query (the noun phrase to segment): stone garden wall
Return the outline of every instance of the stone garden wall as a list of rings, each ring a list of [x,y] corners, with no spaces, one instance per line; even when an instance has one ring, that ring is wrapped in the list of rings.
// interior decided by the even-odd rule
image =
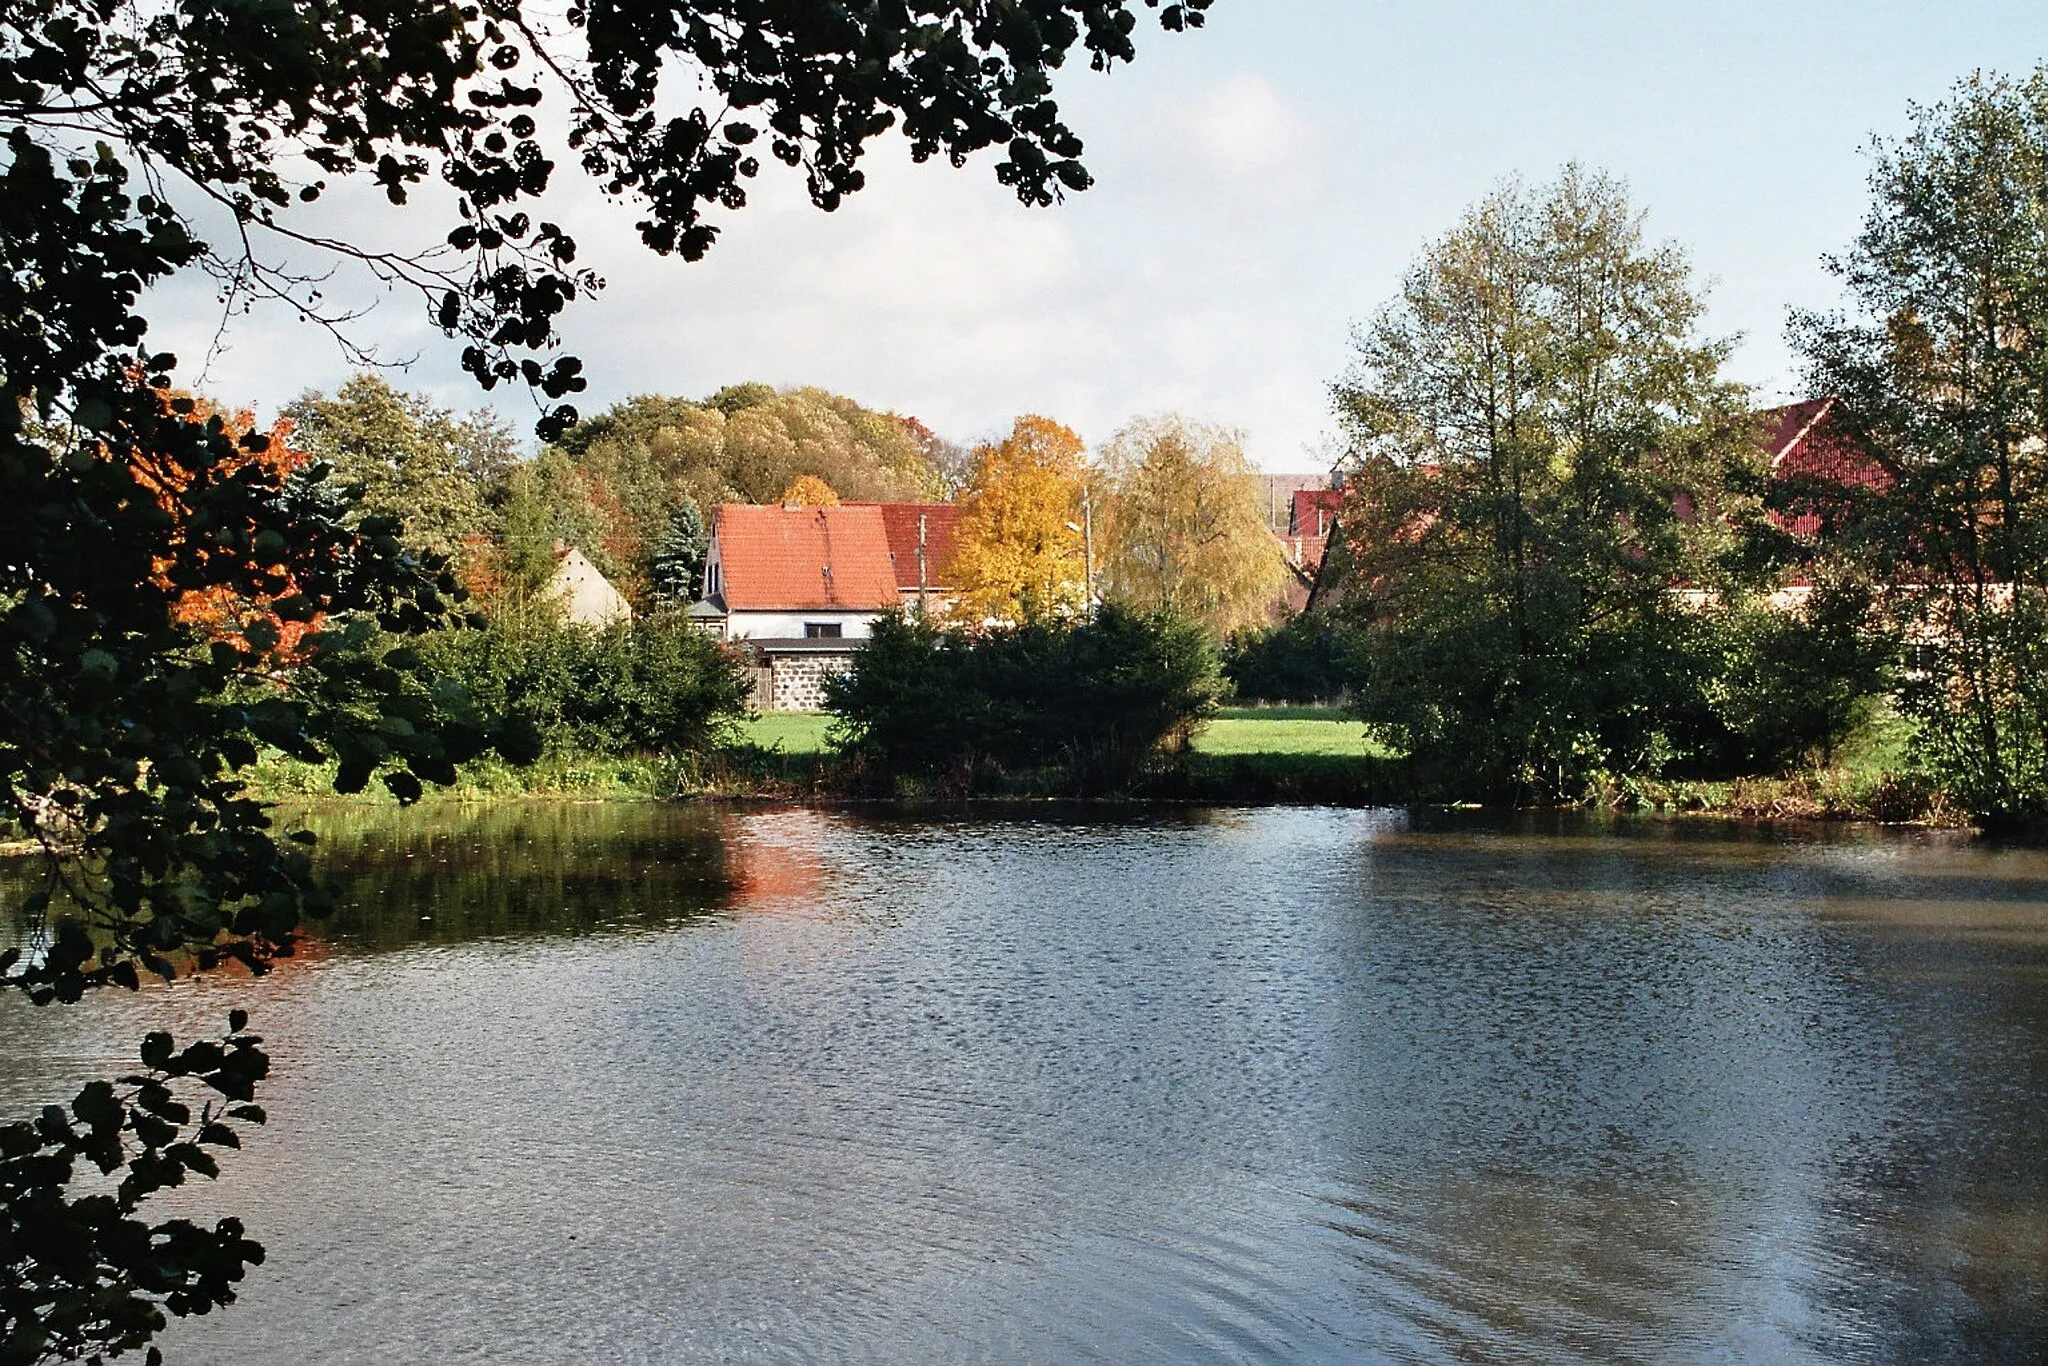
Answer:
[[[825,707],[825,680],[850,669],[852,661],[851,653],[776,655],[772,660],[772,683],[768,709],[780,711],[819,711]]]

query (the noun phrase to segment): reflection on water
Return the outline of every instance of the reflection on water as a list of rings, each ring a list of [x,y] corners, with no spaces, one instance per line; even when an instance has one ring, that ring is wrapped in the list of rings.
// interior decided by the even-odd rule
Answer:
[[[1769,838],[1720,826],[1497,822],[1332,811],[1174,812],[1127,820],[1049,808],[968,819],[642,806],[540,805],[321,817],[344,910],[294,966],[260,982],[218,979],[41,1014],[0,1002],[0,1114],[62,1095],[158,1021],[192,1026],[249,1002],[281,1059],[268,1099],[275,1119],[192,1208],[243,1213],[273,1253],[233,1311],[172,1332],[173,1360],[1228,1359],[2039,1360],[2048,1336],[2048,858],[1861,831]]]

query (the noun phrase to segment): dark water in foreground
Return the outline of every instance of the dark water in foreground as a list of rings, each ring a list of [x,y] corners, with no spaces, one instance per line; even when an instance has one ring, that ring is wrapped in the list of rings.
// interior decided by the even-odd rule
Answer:
[[[236,1307],[169,1336],[172,1362],[1086,1359],[2036,1361],[2048,1346],[2048,858],[1862,832],[1747,838],[1706,824],[1617,831],[1414,827],[1394,813],[1289,810],[956,820],[619,806],[547,806],[329,818],[330,864],[352,905],[319,948],[263,982],[217,980],[41,1013],[0,1001],[0,1115],[65,1095],[163,1021],[191,1030],[247,1003],[281,1062],[266,1098],[274,1119],[191,1209],[241,1214],[272,1252]]]

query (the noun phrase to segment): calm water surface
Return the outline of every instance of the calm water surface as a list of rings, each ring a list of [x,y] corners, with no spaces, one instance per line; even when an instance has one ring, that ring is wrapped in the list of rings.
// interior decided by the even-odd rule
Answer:
[[[160,1023],[195,1031],[244,1003],[275,1047],[271,1122],[187,1208],[242,1215],[272,1254],[231,1311],[172,1331],[171,1361],[1252,1360],[2038,1361],[2048,1341],[2048,858],[1874,832],[1742,835],[1718,826],[1431,828],[1394,813],[1269,809],[1112,819],[1064,812],[957,819],[560,805],[325,817],[329,865],[349,907],[312,951],[264,981],[216,979],[40,1012],[0,1000],[0,1114],[67,1096]]]

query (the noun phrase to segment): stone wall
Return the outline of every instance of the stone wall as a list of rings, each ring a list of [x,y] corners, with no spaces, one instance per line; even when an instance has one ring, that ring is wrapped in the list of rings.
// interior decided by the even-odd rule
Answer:
[[[768,709],[779,711],[819,711],[825,707],[825,680],[850,669],[853,654],[833,652],[780,655],[772,657],[772,695]]]

